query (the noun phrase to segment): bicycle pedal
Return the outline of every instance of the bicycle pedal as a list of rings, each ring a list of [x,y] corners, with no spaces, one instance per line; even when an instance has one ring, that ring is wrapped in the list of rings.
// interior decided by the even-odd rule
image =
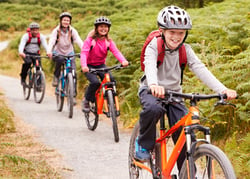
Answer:
[[[171,175],[171,179],[177,179],[177,175],[173,174],[175,175]]]

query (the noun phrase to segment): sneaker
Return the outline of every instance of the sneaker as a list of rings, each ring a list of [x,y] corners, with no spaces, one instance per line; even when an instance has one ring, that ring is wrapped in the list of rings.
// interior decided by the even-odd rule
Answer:
[[[73,104],[76,105],[77,103],[75,96],[73,99]]]
[[[53,87],[57,87],[58,85],[58,78],[55,76],[54,76],[52,84]]]
[[[87,112],[87,114],[90,110],[89,101],[85,99],[82,101],[82,110],[83,112]]]
[[[138,138],[137,136],[135,143],[135,158],[141,161],[148,161],[150,158],[150,154],[148,150],[143,148],[143,147],[138,144]]]
[[[26,85],[25,79],[21,79],[21,84],[22,86]]]

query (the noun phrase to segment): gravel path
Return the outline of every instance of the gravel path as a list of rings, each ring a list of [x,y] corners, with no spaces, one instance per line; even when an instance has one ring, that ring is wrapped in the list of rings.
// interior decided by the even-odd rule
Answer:
[[[8,104],[15,114],[17,116],[27,123],[32,125],[37,133],[40,141],[46,145],[59,151],[63,158],[67,172],[63,174],[65,179],[94,179],[98,178],[103,179],[128,179],[128,172],[127,161],[129,140],[130,132],[123,131],[120,128],[120,143],[114,143],[112,128],[108,119],[102,119],[99,123],[97,129],[93,131],[88,130],[83,117],[83,114],[80,109],[80,105],[77,105],[74,109],[74,114],[72,120],[67,117],[66,107],[65,106],[62,112],[57,112],[56,107],[55,96],[47,94],[46,92],[44,100],[41,104],[34,103],[33,90],[29,100],[24,100],[19,79],[9,77],[0,75],[0,86],[6,96]]]

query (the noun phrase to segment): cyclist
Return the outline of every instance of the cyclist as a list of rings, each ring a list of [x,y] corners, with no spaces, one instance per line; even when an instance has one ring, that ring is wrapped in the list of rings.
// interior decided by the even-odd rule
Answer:
[[[94,23],[95,28],[91,31],[86,39],[82,48],[81,55],[81,61],[82,71],[87,74],[86,75],[86,76],[90,83],[85,93],[85,96],[82,102],[82,110],[85,112],[89,112],[89,101],[92,102],[96,101],[95,100],[95,93],[99,86],[100,86],[100,82],[97,76],[98,76],[102,79],[104,78],[104,74],[102,73],[95,74],[89,73],[89,68],[102,68],[107,66],[105,64],[108,51],[109,49],[117,59],[123,66],[127,66],[128,62],[122,54],[118,49],[112,39],[110,39],[108,34],[110,30],[111,25],[111,21],[107,18],[102,16],[98,18],[97,18]],[[114,79],[111,75],[111,81],[114,81]]]
[[[62,12],[59,17],[60,23],[52,32],[49,40],[48,51],[48,56],[49,56],[51,60],[53,55],[66,55],[64,56],[70,55],[74,55],[74,48],[73,43],[77,43],[77,44],[81,50],[83,43],[76,29],[71,26],[72,16],[69,12]],[[56,87],[58,84],[60,73],[61,67],[64,63],[65,58],[60,56],[55,56],[53,59],[55,63],[54,77],[53,79],[52,86]],[[76,105],[75,99],[77,92],[77,84],[76,79],[77,81],[77,76],[75,72],[74,78],[75,86],[74,102]],[[71,57],[73,58],[72,65],[73,69],[76,69],[75,58]]]
[[[19,50],[19,56],[21,56],[23,58],[24,62],[22,65],[21,74],[20,73],[21,79],[21,84],[24,85],[26,84],[25,81],[27,74],[27,72],[31,65],[33,60],[35,60],[35,57],[27,56],[26,57],[27,53],[29,55],[39,56],[40,54],[40,42],[46,51],[47,51],[47,44],[45,36],[39,33],[40,26],[38,23],[34,22],[32,22],[29,26],[29,32],[25,33],[22,37],[20,42],[18,52]],[[39,58],[39,63],[41,64],[40,60]]]
[[[164,108],[157,102],[157,98],[164,97],[165,89],[181,92],[182,88],[180,84],[181,80],[181,70],[179,64],[179,59],[178,50],[185,41],[189,31],[192,27],[192,23],[188,13],[184,10],[176,6],[169,6],[162,9],[159,13],[157,19],[159,30],[161,31],[165,46],[165,54],[163,64],[157,68],[157,58],[158,54],[157,45],[157,39],[154,37],[147,47],[145,53],[145,62],[144,60],[145,70],[144,72],[146,77],[140,82],[139,95],[141,104],[143,109],[140,113],[140,133],[136,141],[136,145],[135,158],[142,161],[147,161],[150,157],[149,151],[154,148],[156,136],[156,124],[160,117],[166,112],[167,118],[168,116],[169,125],[172,126],[183,116],[188,112],[184,104],[168,104],[165,112]],[[190,45],[184,44],[186,49],[187,59],[187,64],[190,70],[194,72],[198,78],[206,84],[211,89],[218,93],[226,93],[229,99],[236,98],[236,91],[226,88],[206,67],[195,54]],[[185,149],[184,147],[177,162],[178,169],[180,170],[185,159]],[[181,131],[176,131],[172,137],[175,144],[180,132]],[[149,88],[151,90],[152,94],[147,93]]]

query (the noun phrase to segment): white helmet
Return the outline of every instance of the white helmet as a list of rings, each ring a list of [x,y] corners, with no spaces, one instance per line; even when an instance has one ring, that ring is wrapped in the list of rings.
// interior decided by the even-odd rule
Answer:
[[[176,6],[171,5],[173,6],[168,6],[162,9],[159,13],[157,19],[158,26],[162,29],[181,29],[190,30],[192,27],[192,23],[190,17],[186,11]]]

